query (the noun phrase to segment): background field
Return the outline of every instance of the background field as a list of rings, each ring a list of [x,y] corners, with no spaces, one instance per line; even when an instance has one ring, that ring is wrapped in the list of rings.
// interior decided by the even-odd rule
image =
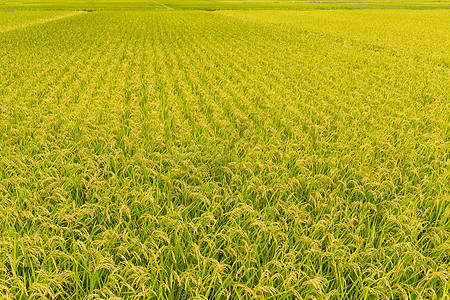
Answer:
[[[214,11],[170,10],[155,2],[155,11],[33,12],[0,12],[0,37],[0,298],[33,299],[193,299],[448,299],[450,290],[450,129],[449,10]],[[79,8],[85,6],[72,3],[66,7]],[[163,2],[173,8],[176,2]]]
[[[345,1],[339,0],[274,0],[253,0],[249,1],[235,0],[224,1],[216,0],[124,0],[120,1],[108,0],[64,1],[57,0],[15,1],[0,1],[0,9],[8,9],[33,10],[46,9],[55,10],[66,9],[113,10],[124,10],[137,9],[141,10],[166,9],[175,9],[190,10],[194,9],[209,10],[240,9],[293,9],[297,10],[314,9],[369,9],[382,8],[435,9],[450,9],[450,1],[446,0],[429,1],[419,0],[394,0],[390,1],[380,0],[349,0]]]

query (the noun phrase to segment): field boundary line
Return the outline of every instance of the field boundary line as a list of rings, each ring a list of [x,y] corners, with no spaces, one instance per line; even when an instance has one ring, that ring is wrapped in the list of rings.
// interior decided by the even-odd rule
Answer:
[[[58,16],[53,18],[47,19],[41,19],[27,23],[23,24],[21,24],[2,30],[0,30],[0,34],[3,33],[9,32],[14,30],[26,28],[32,26],[39,24],[42,24],[58,20],[75,16],[80,15],[87,12],[83,11],[78,11],[66,15]]]
[[[165,8],[169,10],[174,10],[174,9],[166,5],[155,0],[150,0],[153,2],[159,5],[164,7]]]

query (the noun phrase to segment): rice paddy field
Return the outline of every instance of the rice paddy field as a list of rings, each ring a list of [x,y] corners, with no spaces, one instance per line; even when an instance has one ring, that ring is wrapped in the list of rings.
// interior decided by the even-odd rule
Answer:
[[[450,299],[450,12],[447,2],[353,2],[354,9],[313,9],[312,3],[291,10],[287,2],[256,1],[251,4],[234,1],[110,1],[62,2],[50,1],[0,3],[0,225],[0,299]],[[366,9],[381,6],[400,9]]]

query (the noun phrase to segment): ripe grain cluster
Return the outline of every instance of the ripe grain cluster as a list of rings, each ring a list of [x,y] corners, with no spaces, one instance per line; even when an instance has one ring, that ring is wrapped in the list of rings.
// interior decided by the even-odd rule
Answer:
[[[449,11],[389,11],[358,12],[220,12],[178,11],[85,13],[0,33],[0,295],[8,299],[372,299],[443,299],[450,294],[450,130]],[[350,21],[342,26],[342,13]]]

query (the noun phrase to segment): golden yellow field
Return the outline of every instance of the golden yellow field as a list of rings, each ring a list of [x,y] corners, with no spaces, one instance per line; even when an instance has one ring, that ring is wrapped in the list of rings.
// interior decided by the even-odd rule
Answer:
[[[449,299],[450,288],[450,131],[449,10],[222,10],[218,11],[178,10],[167,1],[155,3],[156,11],[124,9],[120,11],[0,11],[0,299]]]

